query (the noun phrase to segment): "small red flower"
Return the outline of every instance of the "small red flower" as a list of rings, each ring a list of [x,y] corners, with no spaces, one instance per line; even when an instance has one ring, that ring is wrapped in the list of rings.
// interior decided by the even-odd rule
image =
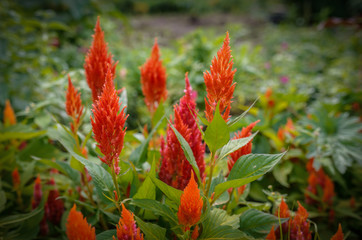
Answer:
[[[185,188],[182,195],[181,196],[181,200],[179,208],[177,215],[178,215],[179,224],[184,226],[184,230],[186,231],[190,229],[190,227],[194,225],[200,220],[202,207],[203,207],[203,201],[201,197],[200,196],[200,191],[196,182],[194,178],[194,175],[192,171],[191,174],[190,180],[188,184]]]
[[[21,182],[19,173],[18,168],[15,168],[12,173],[12,177],[13,187],[14,189],[18,189],[20,186],[20,184]]]
[[[219,108],[223,118],[226,122],[229,118],[230,108],[231,101],[236,84],[232,82],[236,69],[232,70],[233,62],[231,54],[231,50],[229,44],[229,33],[227,32],[222,48],[217,52],[217,57],[213,57],[212,64],[210,67],[210,72],[208,71],[204,72],[204,80],[206,87],[207,95],[207,99],[205,99],[205,114],[208,121],[211,122],[214,115],[214,111],[216,107],[218,102],[220,102]]]
[[[202,136],[197,124],[197,114],[195,98],[186,73],[185,78],[186,86],[184,91],[185,95],[180,100],[179,105],[174,105],[174,113],[175,117],[173,125],[182,136],[183,136],[190,146],[192,150],[200,172],[201,179],[204,178],[205,165],[204,158],[205,144],[202,143]],[[175,134],[169,125],[167,131],[167,144],[161,138],[161,165],[159,175],[161,180],[170,185],[181,190],[184,189],[189,181],[192,168],[186,158],[179,142]]]
[[[76,205],[74,204],[68,215],[66,226],[66,233],[69,240],[79,240],[81,239],[94,240],[96,239],[95,228],[91,226],[83,216],[81,212],[76,211]]]
[[[73,123],[71,123],[71,129],[75,134],[79,126],[81,117],[82,116],[84,107],[83,107],[79,92],[75,89],[71,81],[71,79],[69,75],[68,76],[68,89],[66,95],[66,111],[68,115],[72,118]]]
[[[117,240],[143,240],[144,238],[143,234],[141,233],[139,228],[137,228],[133,213],[129,212],[125,207],[123,203],[122,204],[122,210],[121,217],[119,220],[117,227]],[[113,239],[116,240],[116,239],[113,235]]]
[[[150,57],[140,69],[141,73],[141,77],[142,91],[145,98],[145,102],[152,115],[157,108],[161,101],[165,101],[167,99],[166,80],[166,71],[162,64],[162,62],[160,59],[159,47],[157,43],[157,38],[155,41]]]
[[[3,121],[5,126],[13,125],[16,124],[16,117],[13,109],[11,105],[9,100],[6,100],[5,106],[3,114]]]
[[[85,61],[84,66],[87,82],[89,86],[92,91],[92,98],[94,103],[98,98],[101,94],[106,77],[107,72],[109,67],[112,74],[112,81],[115,77],[115,69],[118,62],[114,63],[112,56],[108,51],[107,44],[104,39],[104,33],[100,26],[100,21],[98,16],[96,25],[94,30],[93,41],[92,45],[87,54]]]
[[[334,234],[330,240],[343,240],[344,238],[344,233],[343,235],[341,224],[339,224],[338,229],[338,230],[335,235]]]
[[[235,151],[231,153],[228,162],[228,167],[229,173],[236,162],[241,156],[246,155],[251,153],[252,149],[252,139],[249,143]],[[252,135],[251,131],[260,120],[257,120],[246,127],[242,128],[242,130],[236,133],[234,137],[231,139],[238,139],[248,137]]]
[[[110,68],[108,71],[106,77],[106,81],[104,85],[102,94],[93,106],[92,110],[94,117],[91,117],[91,122],[93,129],[94,137],[100,150],[105,156],[99,158],[109,166],[114,168],[115,173],[118,174],[120,170],[118,166],[119,156],[123,148],[123,143],[126,130],[124,127],[127,117],[124,111],[125,107],[119,112],[120,106],[119,98],[113,84],[113,76]]]

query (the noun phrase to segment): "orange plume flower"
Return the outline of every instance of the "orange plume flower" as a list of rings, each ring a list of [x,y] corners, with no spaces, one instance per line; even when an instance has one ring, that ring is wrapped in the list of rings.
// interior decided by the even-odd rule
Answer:
[[[236,85],[233,83],[233,79],[236,69],[232,70],[233,62],[231,54],[231,50],[229,44],[229,33],[227,32],[222,48],[217,52],[217,57],[213,57],[212,64],[210,67],[210,72],[208,71],[204,72],[204,80],[206,87],[207,95],[207,99],[205,99],[205,112],[207,120],[211,122],[213,118],[213,114],[218,102],[220,102],[219,108],[223,118],[226,122],[229,118],[230,106],[233,95],[234,90]]]
[[[98,16],[94,32],[92,45],[87,54],[85,61],[84,66],[87,82],[89,86],[92,91],[92,98],[94,103],[101,94],[105,81],[108,68],[110,68],[112,75],[112,81],[115,77],[115,69],[118,62],[114,63],[112,56],[108,51],[108,46],[104,39],[104,33],[100,26],[100,21]]]
[[[117,240],[123,240],[127,239],[138,240],[143,240],[144,238],[143,234],[141,232],[140,234],[140,229],[136,227],[136,222],[135,222],[133,213],[129,212],[122,203],[122,210],[121,217],[117,226]],[[113,235],[113,239],[116,240],[116,239]]]
[[[251,153],[252,149],[252,139],[249,143],[235,151],[230,154],[230,157],[228,161],[228,165],[229,173],[236,162],[241,156],[246,155]],[[242,128],[242,130],[236,133],[232,140],[237,139],[248,137],[252,135],[251,131],[260,120],[257,120],[246,127]]]
[[[312,238],[311,233],[309,229],[310,228],[310,224],[307,219],[308,219],[308,215],[309,215],[307,211],[298,201],[298,209],[294,217],[291,221],[291,229],[290,231],[291,239],[300,239],[311,240]]]
[[[93,129],[94,137],[100,150],[105,155],[99,159],[115,170],[115,174],[119,174],[120,169],[118,166],[119,156],[123,148],[123,143],[126,130],[124,127],[127,117],[124,111],[125,107],[119,112],[121,104],[119,101],[119,97],[113,83],[113,75],[110,68],[108,70],[105,85],[104,85],[102,94],[93,106],[92,110],[94,117],[91,116],[91,122]]]
[[[5,126],[13,125],[16,124],[16,117],[13,109],[11,105],[9,100],[6,100],[6,102],[3,114],[4,119],[3,120]]]
[[[79,240],[81,239],[94,240],[96,239],[95,228],[91,226],[83,216],[81,212],[76,211],[76,205],[74,204],[68,215],[66,226],[66,233],[69,240]]]
[[[330,240],[343,240],[344,238],[344,233],[343,235],[341,224],[339,224],[338,229],[338,230],[335,235],[334,234]]]
[[[73,122],[72,124],[71,122],[71,129],[75,134],[79,126],[81,117],[83,113],[84,106],[82,104],[81,97],[80,99],[80,94],[74,87],[71,81],[71,79],[69,75],[68,76],[68,88],[66,94],[66,113],[72,118]]]
[[[196,182],[194,178],[194,175],[192,171],[191,174],[190,180],[188,184],[185,188],[183,193],[181,196],[181,201],[177,215],[178,215],[179,224],[183,225],[185,231],[189,230],[191,226],[195,225],[200,219],[201,215],[201,211],[203,206],[203,201],[201,197],[200,196],[200,191]]]
[[[159,47],[157,43],[157,38],[155,41],[150,57],[140,69],[141,73],[141,77],[142,91],[145,98],[145,102],[150,112],[153,114],[156,109],[161,101],[165,101],[167,97],[166,82],[166,69],[164,68],[160,59]]]
[[[266,237],[265,239],[268,240],[276,240],[276,236],[274,228],[274,226],[272,226],[272,228],[269,233]]]

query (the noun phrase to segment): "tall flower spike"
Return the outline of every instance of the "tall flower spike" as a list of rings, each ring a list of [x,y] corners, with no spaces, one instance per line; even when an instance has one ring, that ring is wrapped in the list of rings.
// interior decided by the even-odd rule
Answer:
[[[291,222],[291,228],[290,232],[291,236],[291,239],[300,239],[311,240],[312,238],[310,230],[310,224],[307,219],[308,219],[308,215],[309,215],[307,211],[298,201],[298,209],[294,217]]]
[[[117,240],[126,240],[130,239],[135,240],[143,240],[144,238],[143,234],[141,232],[140,234],[140,229],[136,227],[136,222],[135,222],[133,213],[129,212],[122,203],[122,210],[121,217],[119,220],[117,227]],[[116,240],[116,239],[113,235],[113,239]]]
[[[112,81],[115,77],[115,69],[118,62],[114,63],[111,53],[108,53],[108,48],[107,44],[104,39],[104,33],[100,26],[100,21],[98,16],[96,25],[94,31],[92,46],[88,51],[85,61],[84,66],[87,82],[92,92],[92,97],[94,104],[98,98],[101,94],[103,86],[104,85],[108,68],[110,68],[112,75]]]
[[[179,208],[177,215],[178,215],[179,224],[184,226],[184,230],[186,231],[190,229],[190,227],[194,225],[200,220],[202,207],[203,207],[203,201],[201,197],[200,196],[200,191],[196,182],[194,178],[193,172],[191,172],[191,175],[190,180],[188,184],[184,190],[182,195],[181,196],[181,200]]]
[[[13,109],[11,105],[9,100],[6,100],[5,106],[3,114],[3,121],[5,126],[13,125],[16,124],[16,117]]]
[[[125,107],[119,112],[120,108],[119,96],[118,96],[113,83],[113,74],[109,68],[106,77],[106,81],[103,87],[103,91],[97,102],[93,106],[92,110],[94,117],[91,116],[91,122],[93,129],[94,137],[100,150],[104,155],[104,157],[100,157],[101,161],[102,161],[112,168],[113,167],[116,174],[119,174],[120,169],[118,168],[119,156],[123,148],[123,143],[126,130],[124,127],[127,117],[124,111]]]
[[[197,124],[197,113],[195,100],[196,96],[193,91],[190,85],[187,73],[185,74],[185,95],[180,100],[179,105],[174,105],[174,111],[175,117],[173,125],[176,128],[189,144],[193,153],[200,172],[201,179],[204,178],[205,165],[204,158],[205,144],[202,143],[202,136]],[[170,126],[168,126],[167,133],[167,142],[166,145],[162,138],[161,147],[161,165],[159,175],[161,180],[170,185],[181,190],[184,189],[189,181],[192,168],[187,160],[176,136]]]
[[[233,79],[236,69],[232,70],[233,62],[231,54],[231,50],[229,44],[229,33],[227,32],[222,48],[217,52],[217,57],[213,57],[212,64],[210,67],[210,72],[208,71],[204,72],[204,80],[206,87],[207,95],[207,99],[205,99],[205,112],[207,120],[211,122],[213,118],[214,112],[218,102],[220,102],[219,110],[224,115],[222,116],[225,121],[228,121],[231,105],[230,107],[231,101],[235,87],[235,83],[233,83]]]
[[[230,157],[228,161],[228,167],[229,173],[236,162],[241,156],[246,155],[251,153],[252,149],[252,139],[249,143],[235,151],[230,154]],[[237,132],[233,138],[234,139],[232,140],[237,139],[248,137],[252,135],[251,131],[260,120],[257,120],[241,130],[242,131]]]
[[[59,225],[63,214],[64,212],[64,203],[62,199],[58,199],[60,196],[59,191],[55,188],[56,186],[54,179],[51,179],[48,183],[48,184],[53,186],[55,189],[50,190],[49,193],[47,201],[45,205],[45,214],[48,220],[51,222],[55,225]]]
[[[81,212],[76,211],[76,205],[74,204],[68,215],[66,226],[66,234],[69,240],[79,240],[81,239],[94,240],[96,239],[95,228],[91,226],[83,216]]]
[[[330,240],[343,240],[344,238],[344,233],[343,235],[341,224],[339,224],[338,229],[338,230],[335,235],[334,234]]]
[[[66,94],[66,111],[68,115],[72,118],[73,123],[71,123],[71,129],[75,134],[77,130],[79,126],[80,120],[83,113],[84,105],[83,107],[80,95],[80,94],[74,87],[71,81],[71,79],[69,75],[68,76],[68,88]]]
[[[157,38],[155,41],[150,57],[140,69],[141,75],[142,92],[145,98],[145,102],[152,115],[156,109],[161,101],[165,101],[167,99],[166,80],[166,69],[164,68],[160,59],[159,47],[157,43]]]

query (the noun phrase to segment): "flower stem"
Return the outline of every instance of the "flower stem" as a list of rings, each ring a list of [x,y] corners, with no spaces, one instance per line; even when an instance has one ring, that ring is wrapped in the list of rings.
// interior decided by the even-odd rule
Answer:
[[[119,190],[117,178],[114,167],[114,165],[113,163],[111,167],[112,179],[116,190],[117,196],[118,199],[115,199],[116,206],[119,212],[121,213],[121,210],[119,204],[120,193]]]

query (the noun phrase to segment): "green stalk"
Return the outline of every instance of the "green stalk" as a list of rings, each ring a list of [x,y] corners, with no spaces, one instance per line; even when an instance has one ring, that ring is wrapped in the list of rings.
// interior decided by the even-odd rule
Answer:
[[[118,184],[117,179],[117,178],[114,167],[113,161],[112,160],[111,173],[113,182],[116,189],[117,197],[118,199],[116,200],[115,198],[115,204],[119,212],[121,213],[121,211],[120,207],[118,203],[119,203],[120,193]]]
[[[215,154],[213,151],[211,154],[211,159],[210,161],[211,163],[209,176],[207,184],[206,192],[205,196],[208,197],[210,189],[212,178],[214,168],[215,164]]]

